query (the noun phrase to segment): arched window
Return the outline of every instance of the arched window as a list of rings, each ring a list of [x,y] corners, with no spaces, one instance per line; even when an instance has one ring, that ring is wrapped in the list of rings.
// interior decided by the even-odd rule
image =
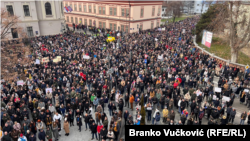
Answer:
[[[45,5],[45,9],[46,15],[52,15],[51,4],[48,2],[46,2]]]

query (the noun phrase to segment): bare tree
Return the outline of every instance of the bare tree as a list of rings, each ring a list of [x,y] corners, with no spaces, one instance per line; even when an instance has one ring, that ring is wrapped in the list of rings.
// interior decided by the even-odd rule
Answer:
[[[182,1],[169,1],[166,5],[167,9],[166,10],[167,13],[171,13],[172,14],[173,22],[175,22],[175,18],[178,17],[180,17],[182,14],[181,9],[182,11],[183,5]]]
[[[26,32],[23,29],[19,24],[20,22],[19,17],[9,14],[9,12],[5,9],[1,9],[1,75],[3,79],[8,80],[14,80],[19,74],[17,73],[21,71],[16,69],[16,65],[18,64],[23,65],[30,62],[30,58],[29,60],[25,55],[30,54],[30,48],[26,46],[22,43],[22,38],[26,38],[27,36]],[[15,29],[11,32],[17,32],[17,34],[19,34],[21,38],[19,38],[15,40],[9,40],[12,38],[9,35],[12,28],[14,28]]]
[[[217,14],[216,18],[212,22],[210,26],[213,26],[215,31],[224,31],[224,29],[228,29],[228,33],[226,34],[225,35],[225,40],[228,40],[231,50],[231,62],[232,62],[236,63],[237,61],[239,52],[242,48],[247,47],[247,45],[250,41],[250,15],[248,9],[247,10],[248,7],[244,5],[241,1],[227,1],[222,4],[218,7],[220,12]]]
[[[187,8],[188,13],[191,14],[191,9],[193,9],[194,5],[194,1],[185,1],[183,5]]]

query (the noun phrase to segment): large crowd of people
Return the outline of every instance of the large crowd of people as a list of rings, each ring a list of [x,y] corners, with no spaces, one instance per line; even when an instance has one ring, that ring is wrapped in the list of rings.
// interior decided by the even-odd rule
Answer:
[[[236,67],[231,67],[218,63],[214,58],[204,54],[194,46],[192,33],[199,18],[198,16],[165,25],[159,28],[143,30],[138,33],[120,34],[116,31],[102,30],[93,30],[102,34],[94,36],[81,32],[68,31],[62,34],[36,37],[31,41],[32,54],[32,63],[25,66],[19,64],[15,66],[19,74],[17,80],[6,80],[1,82],[1,141],[32,141],[59,140],[61,136],[70,136],[70,129],[77,128],[81,133],[83,124],[85,128],[84,132],[90,132],[92,139],[104,140],[117,140],[121,129],[124,125],[120,121],[125,120],[125,125],[140,125],[141,119],[141,99],[143,99],[147,115],[146,119],[147,123],[158,124],[162,123],[169,125],[198,125],[205,124],[202,120],[207,115],[209,125],[216,124],[225,125],[233,122],[237,111],[232,106],[237,96],[242,104],[250,105],[249,85],[250,75],[249,70],[245,72]],[[250,124],[250,114],[246,111],[241,114],[241,124]],[[218,87],[221,91],[215,90],[213,82],[215,76],[219,76]],[[115,42],[107,42],[107,36],[116,36]],[[61,135],[62,130],[66,131],[65,135]],[[23,75],[26,80],[20,81]],[[104,109],[108,109],[108,113],[104,113]],[[44,58],[49,57],[48,63]],[[131,108],[124,111],[124,107]],[[55,61],[60,56],[61,60]],[[135,110],[137,115],[132,115]]]

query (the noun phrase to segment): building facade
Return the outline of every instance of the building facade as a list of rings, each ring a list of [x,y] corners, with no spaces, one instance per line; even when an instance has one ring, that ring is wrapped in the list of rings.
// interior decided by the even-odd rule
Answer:
[[[204,1],[195,1],[194,8],[194,13],[199,14],[205,13],[208,9],[209,8],[209,4]]]
[[[11,14],[18,16],[20,21],[19,26],[20,26],[26,31],[28,36],[33,37],[31,36],[50,35],[62,33],[64,28],[65,28],[65,22],[64,11],[63,2],[59,0],[49,0],[45,1],[41,0],[42,1],[32,0],[21,1],[9,0],[2,0],[1,3],[1,7],[4,8]],[[11,34],[8,36],[11,38],[20,38],[18,34],[14,34],[11,29]]]
[[[73,23],[77,24],[82,24],[88,26],[93,26],[101,28],[105,28],[117,31],[121,31],[129,33],[138,32],[140,27],[143,30],[154,28],[160,26],[161,14],[162,1],[104,1],[87,1],[75,0],[73,1],[69,0],[64,1],[64,6],[69,6],[74,10],[71,12],[65,12],[65,17],[66,23],[71,28]]]

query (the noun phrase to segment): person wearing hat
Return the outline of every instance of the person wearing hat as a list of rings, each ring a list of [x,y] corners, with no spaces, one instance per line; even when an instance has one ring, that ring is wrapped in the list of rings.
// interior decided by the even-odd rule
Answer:
[[[39,118],[37,121],[36,127],[38,130],[39,132],[40,130],[45,128],[45,124],[43,122],[43,120],[42,122]]]

